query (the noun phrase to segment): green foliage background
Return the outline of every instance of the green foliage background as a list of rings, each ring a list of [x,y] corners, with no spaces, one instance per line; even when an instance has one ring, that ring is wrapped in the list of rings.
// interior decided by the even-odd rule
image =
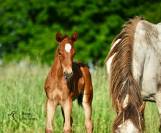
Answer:
[[[161,0],[94,0],[29,0],[0,0],[0,58],[4,59],[4,61],[19,60],[28,57],[33,60],[42,60],[40,62],[51,63],[53,59],[54,51],[57,45],[55,39],[55,35],[57,31],[61,31],[62,33],[71,35],[75,31],[79,32],[79,37],[77,42],[75,46],[77,50],[76,59],[83,61],[87,63],[91,62],[95,64],[101,64],[105,58],[108,52],[111,42],[114,37],[121,29],[122,24],[130,18],[137,15],[142,16],[146,19],[152,22],[157,23],[161,21]]]

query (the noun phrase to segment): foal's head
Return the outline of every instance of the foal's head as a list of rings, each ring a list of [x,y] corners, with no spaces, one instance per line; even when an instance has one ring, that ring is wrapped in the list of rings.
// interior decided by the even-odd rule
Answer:
[[[62,36],[61,33],[58,32],[56,35],[56,40],[57,40],[59,44],[58,49],[58,54],[60,61],[63,71],[64,76],[67,80],[71,78],[73,74],[72,66],[73,60],[73,58],[75,54],[74,43],[77,39],[78,34],[75,31],[71,37],[66,36]]]

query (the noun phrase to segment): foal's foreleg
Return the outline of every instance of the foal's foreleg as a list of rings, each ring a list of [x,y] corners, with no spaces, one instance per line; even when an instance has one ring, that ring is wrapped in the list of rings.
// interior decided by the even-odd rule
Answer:
[[[52,124],[52,122],[54,115],[57,104],[53,101],[48,99],[46,105],[46,124],[45,133],[52,133],[53,129]]]
[[[64,124],[64,133],[71,133],[72,131],[72,127],[71,129],[72,125],[71,127],[72,123],[71,119],[72,105],[72,100],[73,99],[69,98],[64,102],[63,107],[63,109],[65,121]]]
[[[61,106],[61,109],[63,117],[63,123],[65,123],[65,118],[63,108]],[[71,122],[71,126],[72,126],[73,120],[71,115],[70,117]]]
[[[92,102],[91,104],[92,100],[92,97],[91,96],[87,94],[88,95],[84,94],[83,99],[83,103],[82,103],[85,115],[85,122],[86,132],[88,133],[92,133],[93,131],[93,126],[91,116],[92,118]]]
[[[61,110],[63,117],[63,123],[65,123],[65,119],[64,112],[63,108],[61,106]]]

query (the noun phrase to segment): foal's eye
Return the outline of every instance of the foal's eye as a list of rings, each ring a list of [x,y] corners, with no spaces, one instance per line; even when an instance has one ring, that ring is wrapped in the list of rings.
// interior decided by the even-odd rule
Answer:
[[[59,54],[59,56],[63,54],[61,52],[57,53]]]

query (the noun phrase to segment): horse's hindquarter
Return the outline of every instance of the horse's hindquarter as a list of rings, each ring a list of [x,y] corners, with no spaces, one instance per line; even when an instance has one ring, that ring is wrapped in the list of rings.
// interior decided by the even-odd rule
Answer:
[[[83,101],[87,102],[85,101],[90,102],[88,101],[92,102],[93,94],[93,89],[91,76],[88,66],[82,64],[78,64],[80,65],[80,70],[82,74],[82,79],[84,84],[83,85],[83,96],[84,94]],[[81,83],[82,82],[78,83],[81,84]],[[79,89],[81,89],[80,87]]]
[[[161,52],[160,54],[161,48],[161,39],[159,39],[159,35],[161,35],[157,30],[158,30],[157,25],[152,24],[146,21],[142,21],[140,22],[139,22],[136,28],[134,39],[133,51],[133,55],[132,68],[133,75],[136,81],[137,81],[141,88],[141,93],[143,98],[150,98],[150,97],[155,95],[158,90],[158,84],[160,84],[161,82],[161,76],[160,78],[161,72]]]

